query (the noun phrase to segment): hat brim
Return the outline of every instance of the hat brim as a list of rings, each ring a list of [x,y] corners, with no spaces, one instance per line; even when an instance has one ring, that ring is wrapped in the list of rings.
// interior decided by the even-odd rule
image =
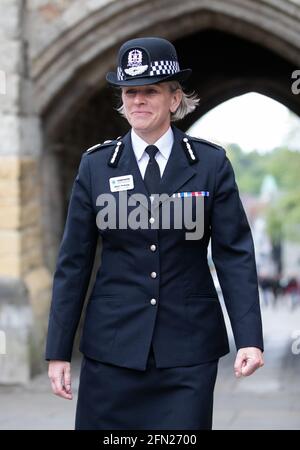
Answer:
[[[106,79],[108,83],[114,86],[138,86],[156,84],[162,82],[177,80],[178,81],[185,81],[191,75],[192,71],[191,69],[184,69],[174,74],[168,75],[164,75],[140,77],[136,77],[131,79],[123,80],[118,80],[117,75],[113,72],[107,72]]]

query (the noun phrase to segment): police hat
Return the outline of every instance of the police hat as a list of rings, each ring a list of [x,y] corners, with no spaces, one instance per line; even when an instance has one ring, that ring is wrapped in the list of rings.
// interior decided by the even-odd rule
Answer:
[[[146,37],[133,39],[126,42],[122,45],[119,51],[117,72],[108,72],[105,79],[112,85],[117,86],[139,86],[173,80],[184,81],[189,77],[192,71],[191,69],[180,70],[176,50],[174,46],[166,39],[155,37]]]

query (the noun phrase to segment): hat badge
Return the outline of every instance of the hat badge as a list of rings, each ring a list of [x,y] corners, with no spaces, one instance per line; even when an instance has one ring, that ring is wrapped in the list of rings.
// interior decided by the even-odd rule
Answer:
[[[137,49],[132,49],[128,54],[128,62],[127,66],[128,66],[124,71],[127,75],[134,76],[142,74],[148,69],[148,65],[142,64],[143,58],[142,51]]]

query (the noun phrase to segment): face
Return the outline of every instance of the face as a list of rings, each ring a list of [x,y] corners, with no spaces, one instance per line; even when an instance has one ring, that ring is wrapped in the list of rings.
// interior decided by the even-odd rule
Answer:
[[[164,83],[142,86],[122,87],[122,100],[126,117],[133,129],[141,135],[153,134],[154,133],[159,134],[164,132],[169,127],[171,112],[175,112],[179,105],[181,100],[182,93],[180,89],[173,92],[170,91],[169,83],[165,82]]]

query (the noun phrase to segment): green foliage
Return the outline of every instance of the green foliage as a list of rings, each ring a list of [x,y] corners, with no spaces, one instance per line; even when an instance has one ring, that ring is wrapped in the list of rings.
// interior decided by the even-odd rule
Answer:
[[[277,244],[282,241],[283,233],[283,225],[281,212],[277,204],[274,208],[274,206],[270,206],[266,212],[267,232],[271,239],[273,243],[273,244]]]
[[[244,153],[238,145],[232,143],[227,151],[227,155],[231,162],[233,166],[235,173],[238,186],[241,193],[250,193],[254,195],[258,195],[260,191],[261,185],[265,174],[265,170],[262,162],[262,158],[260,154],[254,151],[249,153]]]
[[[285,148],[286,149],[277,149],[270,153],[270,155],[265,155],[265,172],[272,174],[275,178],[280,188],[284,190],[293,190],[298,186],[300,186],[300,152],[290,150]]]
[[[300,241],[300,152],[291,150],[287,148],[278,148],[269,153],[261,154],[255,151],[248,153],[244,153],[238,145],[233,144],[227,149],[227,154],[232,163],[235,173],[238,186],[241,193],[249,193],[255,195],[259,195],[264,177],[268,174],[273,176],[276,181],[279,190],[279,194],[272,203],[267,212],[267,228],[271,237],[274,242],[278,242],[283,235],[291,239]]]
[[[300,240],[300,188],[299,186],[293,190],[287,192],[281,199],[279,203],[279,212],[283,225],[286,235],[292,240]]]

